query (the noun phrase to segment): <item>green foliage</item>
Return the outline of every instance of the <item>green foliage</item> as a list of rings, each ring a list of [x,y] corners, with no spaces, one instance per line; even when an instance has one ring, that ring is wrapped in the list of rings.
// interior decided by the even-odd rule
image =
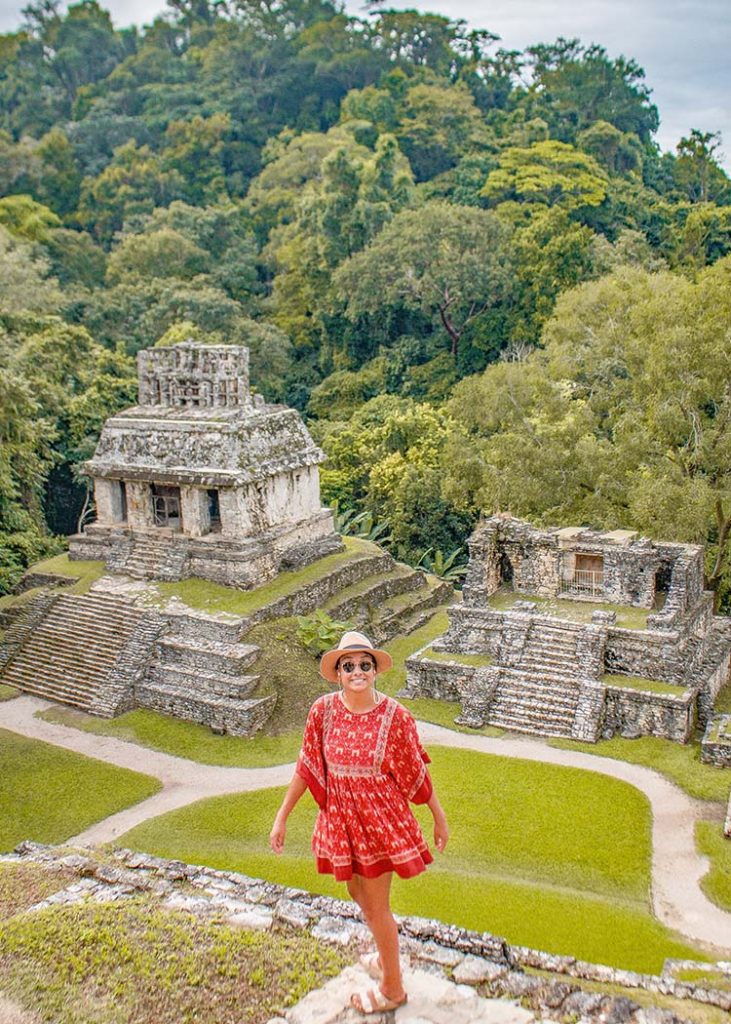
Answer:
[[[499,156],[498,167],[489,174],[481,194],[493,204],[509,200],[557,206],[567,210],[597,206],[604,200],[606,193],[606,176],[592,157],[563,142],[549,140],[536,143],[528,148],[508,148]]]
[[[318,657],[325,651],[334,647],[342,633],[349,628],[349,624],[335,620],[326,612],[322,609],[318,609],[310,615],[297,617],[297,639],[313,656]]]
[[[306,410],[333,460],[322,476],[327,499],[390,524],[397,552],[413,561],[428,547],[447,552],[463,544],[479,504],[509,501],[539,514],[646,523],[650,487],[668,509],[681,500],[676,536],[723,541],[722,521],[698,528],[715,486],[701,469],[655,476],[655,462],[670,459],[679,435],[654,434],[644,471],[625,472],[624,443],[596,402],[563,399],[523,361],[541,341],[561,297],[577,285],[626,267],[678,271],[689,279],[731,253],[731,183],[719,163],[719,135],[690,129],[673,153],[662,154],[652,140],[659,120],[640,66],[569,38],[506,52],[492,33],[434,13],[382,10],[354,17],[327,0],[285,0],[273,5],[177,2],[145,28],[116,29],[102,5],[90,0],[63,9],[53,0],[28,6],[22,30],[0,37],[0,316],[0,371],[12,373],[10,405],[39,420],[18,430],[1,465],[0,560],[11,577],[49,544],[48,529],[66,531],[79,515],[73,468],[93,444],[104,415],[134,398],[133,374],[123,355],[180,337],[250,346],[252,383],[267,398]],[[474,377],[502,356],[516,366],[495,373],[511,392],[528,394],[538,442],[526,445],[485,402],[484,419],[495,419],[503,478],[493,490],[480,485],[499,468],[483,461],[478,427],[466,445],[461,423],[449,427],[428,460],[396,443],[357,475],[336,450],[345,425],[380,396],[394,395],[438,409],[466,377],[464,396],[479,394]],[[55,350],[46,335],[36,353],[68,363],[59,347],[84,359],[88,370],[71,376],[65,400],[63,379],[51,369],[49,386],[15,357],[49,314],[65,323]],[[515,465],[524,467],[522,488],[509,485]],[[382,477],[401,491],[390,497],[376,482]],[[545,508],[548,494],[575,495]],[[28,483],[16,483],[23,462],[29,466]],[[371,465],[388,460],[371,485]],[[31,405],[17,396],[26,381]],[[80,347],[79,326],[91,340]]]
[[[467,567],[465,548],[459,547],[453,550],[446,556],[441,549],[428,549],[420,556],[417,566],[442,579],[455,583],[462,579],[466,573]]]
[[[543,335],[544,349],[523,362],[495,364],[483,377],[462,382],[456,389],[450,412],[474,437],[470,450],[463,449],[446,492],[454,499],[470,500],[487,508],[502,508],[546,522],[590,522],[599,527],[620,522],[657,538],[708,543],[707,584],[725,595],[729,577],[728,538],[731,520],[730,460],[727,420],[731,414],[724,384],[730,369],[721,325],[729,310],[729,258],[704,271],[696,283],[665,273],[625,269],[596,282],[585,284],[561,297]]]
[[[384,545],[390,541],[390,535],[388,535],[389,525],[387,521],[376,522],[371,511],[358,512],[354,509],[347,509],[340,511],[337,502],[333,504],[335,529],[342,535],[354,536]]]
[[[375,312],[385,304],[415,309],[438,321],[445,332],[453,355],[457,354],[460,339],[467,325],[508,294],[510,274],[509,232],[494,214],[478,209],[457,206],[434,200],[417,210],[406,210],[397,215],[365,250],[342,263],[334,276],[335,287],[351,319],[362,313]]]

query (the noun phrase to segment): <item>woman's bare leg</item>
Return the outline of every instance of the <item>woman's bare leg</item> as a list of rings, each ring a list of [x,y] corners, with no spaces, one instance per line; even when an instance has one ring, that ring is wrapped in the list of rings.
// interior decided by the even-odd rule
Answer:
[[[390,892],[392,873],[388,872],[372,880],[355,875],[347,884],[350,894],[361,908],[367,925],[373,935],[378,952],[382,973],[380,988],[384,995],[397,1002],[403,999],[404,993],[399,954],[398,929],[390,907]]]

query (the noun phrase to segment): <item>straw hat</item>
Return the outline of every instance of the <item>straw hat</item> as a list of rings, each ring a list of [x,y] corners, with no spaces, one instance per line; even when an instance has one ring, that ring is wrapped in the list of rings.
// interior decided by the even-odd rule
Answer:
[[[369,653],[375,661],[377,672],[387,671],[392,665],[392,657],[383,650],[375,648],[370,640],[362,633],[355,631],[347,631],[342,637],[337,647],[324,653],[321,658],[319,670],[321,676],[328,681],[334,683],[338,682],[336,663],[346,654]]]

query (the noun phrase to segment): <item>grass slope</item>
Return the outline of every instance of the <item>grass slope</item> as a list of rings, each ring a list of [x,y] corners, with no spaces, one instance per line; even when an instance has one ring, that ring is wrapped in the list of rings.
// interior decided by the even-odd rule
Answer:
[[[710,870],[701,881],[701,887],[708,898],[725,910],[731,911],[731,842],[722,834],[722,823],[718,821],[698,821],[696,825],[696,844],[700,852],[709,857],[711,864]]]
[[[635,739],[625,739],[620,736],[593,744],[555,738],[548,741],[553,746],[569,750],[575,750],[596,756],[602,756],[652,768],[666,777],[693,798],[725,804],[728,798],[729,776],[726,770],[702,763],[700,759],[700,744],[696,742],[685,744],[655,737],[642,737]]]
[[[654,920],[649,912],[650,844],[650,813],[645,798],[632,787],[598,774],[441,748],[434,749],[433,777],[452,824],[453,836],[447,855],[417,880],[395,883],[394,902],[398,911],[437,917],[444,921],[504,935],[511,941],[641,970],[658,970],[666,956],[698,955]],[[203,801],[137,827],[119,841],[125,845],[162,855],[206,864],[342,897],[344,887],[314,872],[309,847],[315,805],[307,796],[290,817],[287,849],[280,859],[268,851],[267,835],[283,790],[272,789]],[[429,812],[418,809],[426,831]]]
[[[82,831],[95,822],[148,797],[160,789],[160,782],[145,775],[119,768],[0,729],[0,851],[9,851],[20,841],[27,838],[46,843],[60,843]]]
[[[62,1021],[67,1024],[119,1024],[132,1021],[144,1024],[261,1024],[343,969],[350,958],[304,933],[265,933],[229,927],[220,919],[201,921],[186,913],[161,909],[152,899],[139,898],[110,904],[52,907],[28,916],[17,916],[0,924],[0,988],[23,1005],[33,1008],[45,1021]]]
[[[104,561],[71,560],[66,552],[53,557],[34,564],[29,571],[37,573],[54,573],[64,576],[77,578],[77,582],[71,586],[62,588],[60,592],[65,593],[82,594],[87,592],[93,582],[105,573],[105,565]],[[14,603],[18,600],[23,600],[24,594],[16,596],[8,595],[11,599],[8,603]],[[33,593],[38,593],[37,588]]]

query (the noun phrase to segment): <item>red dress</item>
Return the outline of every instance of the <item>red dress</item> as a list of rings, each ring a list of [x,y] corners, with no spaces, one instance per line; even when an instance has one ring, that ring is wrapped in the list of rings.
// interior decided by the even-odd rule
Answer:
[[[413,715],[392,698],[385,695],[371,711],[358,714],[350,712],[338,692],[320,697],[310,709],[296,771],[303,778],[320,808],[312,841],[318,872],[333,874],[338,881],[348,880],[355,874],[371,878],[392,870],[404,878],[420,874],[433,859],[408,802],[427,803],[433,788],[426,766],[430,759],[420,744]]]

